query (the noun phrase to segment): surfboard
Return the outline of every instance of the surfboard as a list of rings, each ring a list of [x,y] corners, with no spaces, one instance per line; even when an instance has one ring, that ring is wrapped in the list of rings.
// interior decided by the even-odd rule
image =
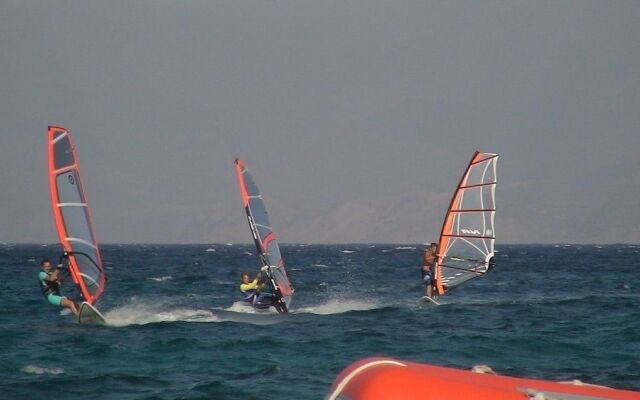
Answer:
[[[424,296],[420,298],[421,301],[428,304],[440,305],[441,304],[434,299],[427,296]]]
[[[108,324],[105,318],[97,309],[87,302],[83,302],[80,307],[78,318],[78,323],[82,324],[103,325]]]

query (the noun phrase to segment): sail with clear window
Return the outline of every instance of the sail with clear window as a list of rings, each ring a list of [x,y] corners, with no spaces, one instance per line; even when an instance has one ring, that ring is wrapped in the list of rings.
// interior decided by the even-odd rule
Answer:
[[[99,248],[94,231],[86,195],[83,188],[79,170],[78,160],[70,133],[65,128],[50,126],[48,130],[48,166],[51,201],[55,224],[59,240],[68,258],[69,272],[83,300],[91,304],[95,304],[105,290],[106,280]]]
[[[236,172],[242,200],[252,235],[260,257],[261,264],[268,267],[268,271],[273,291],[278,301],[276,308],[280,312],[287,312],[293,296],[294,289],[288,278],[275,234],[271,226],[262,196],[243,160],[235,159]]]
[[[435,271],[436,283],[438,294],[443,295],[449,290],[465,282],[485,275],[494,264],[494,255],[495,233],[494,220],[496,211],[495,198],[495,193],[497,182],[496,172],[498,155],[491,153],[475,152],[464,173],[453,196],[445,217],[438,246],[438,260]]]

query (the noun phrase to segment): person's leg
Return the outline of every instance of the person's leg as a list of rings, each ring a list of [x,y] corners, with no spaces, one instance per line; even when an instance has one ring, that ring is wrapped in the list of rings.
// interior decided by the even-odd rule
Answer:
[[[68,308],[73,312],[73,314],[77,316],[79,313],[79,311],[76,304],[72,301],[66,298],[63,298],[61,302],[61,306]]]
[[[425,285],[425,296],[431,297],[432,289],[432,283],[431,274],[427,272],[423,278],[423,281]]]
[[[60,296],[53,294],[49,294],[47,297],[48,302],[53,305],[56,306],[68,308],[75,314],[73,315],[78,315],[79,313],[78,309],[75,303],[65,297]]]

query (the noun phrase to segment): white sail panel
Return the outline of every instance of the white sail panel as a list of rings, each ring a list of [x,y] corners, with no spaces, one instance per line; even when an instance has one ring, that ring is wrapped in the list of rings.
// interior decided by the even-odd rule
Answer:
[[[70,135],[64,128],[54,127],[48,127],[50,192],[53,212],[59,239],[64,249],[69,255],[69,266],[71,275],[83,299],[93,305],[101,296],[106,286],[106,280],[98,245],[91,222],[90,213],[80,177],[77,159]]]
[[[493,264],[495,235],[494,225],[496,208],[495,201],[495,190],[497,182],[496,173],[498,154],[476,152],[465,171],[455,192],[446,215],[440,237],[438,261],[436,269],[436,284],[439,294],[443,294],[448,290],[469,280],[482,276],[487,273]]]

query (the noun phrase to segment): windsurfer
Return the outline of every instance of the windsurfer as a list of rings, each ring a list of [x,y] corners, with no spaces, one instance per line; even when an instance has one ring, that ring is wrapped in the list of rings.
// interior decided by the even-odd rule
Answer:
[[[49,304],[62,307],[67,308],[76,315],[80,314],[77,306],[72,300],[60,295],[60,286],[62,282],[59,275],[61,270],[59,269],[52,270],[52,265],[50,259],[44,259],[41,263],[41,270],[38,275],[38,278],[42,292]]]
[[[267,267],[263,267],[261,271],[256,276],[252,281],[248,272],[242,272],[241,277],[240,291],[242,292],[245,297],[245,301],[249,302],[255,305],[259,303],[262,300],[261,291],[265,286],[265,279],[264,274]]]
[[[431,243],[429,247],[425,249],[423,257],[422,274],[423,281],[425,285],[425,295],[430,298],[433,298],[433,289],[435,285],[435,267],[437,260],[437,243]]]

